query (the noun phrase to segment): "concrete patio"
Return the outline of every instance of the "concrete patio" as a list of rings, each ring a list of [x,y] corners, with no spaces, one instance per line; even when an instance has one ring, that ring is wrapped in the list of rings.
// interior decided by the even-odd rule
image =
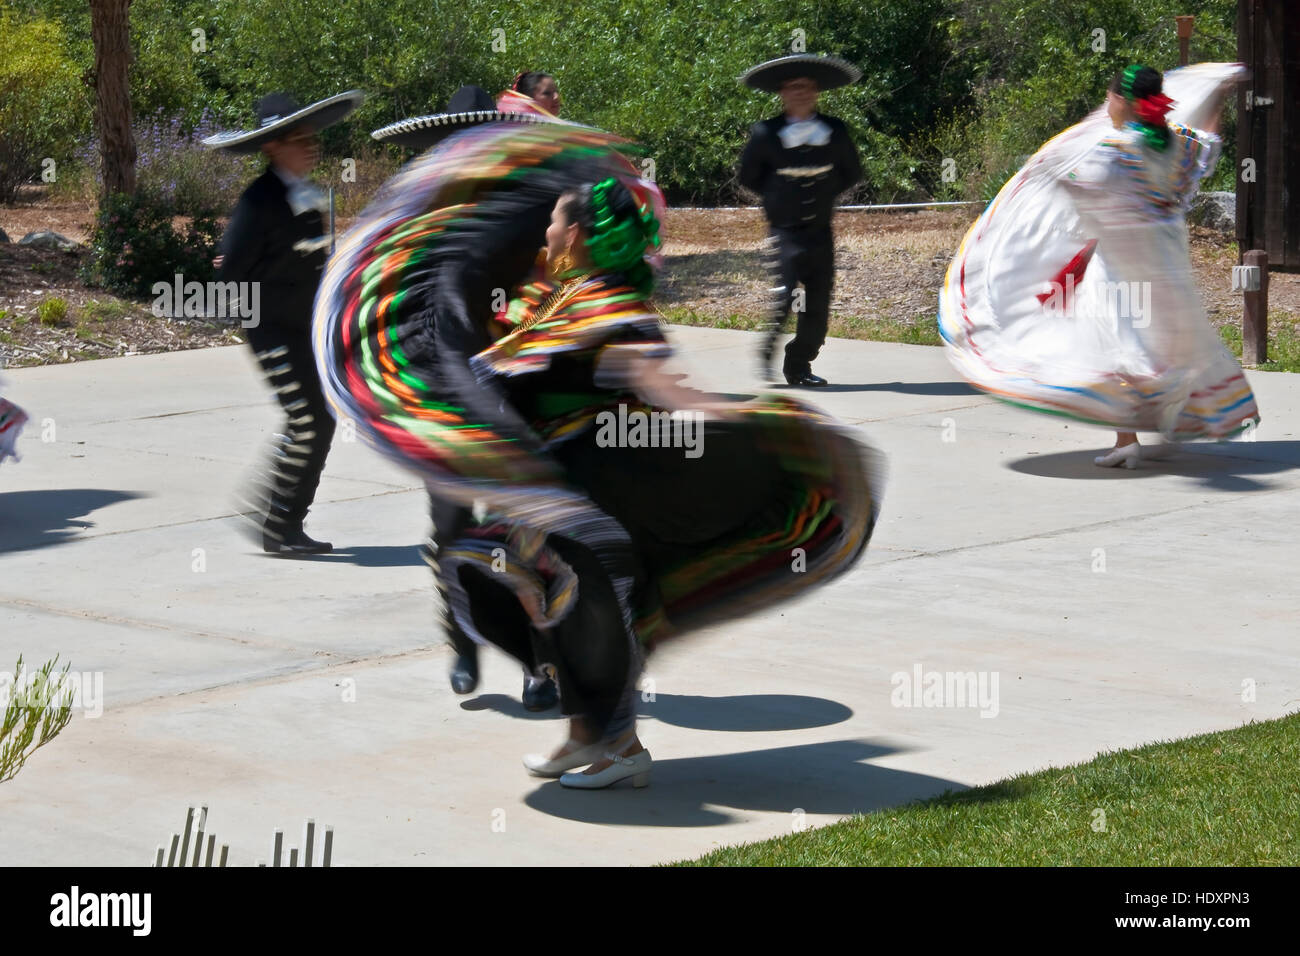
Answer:
[[[1111,442],[1106,432],[1003,406],[959,384],[940,349],[833,339],[816,368],[836,385],[808,398],[859,428],[890,462],[882,518],[868,555],[853,572],[796,604],[723,626],[670,648],[649,663],[641,734],[657,761],[649,789],[580,793],[526,775],[519,757],[562,740],[561,718],[522,710],[518,667],[487,653],[479,692],[461,699],[446,684],[450,654],[434,629],[434,589],[417,549],[428,527],[419,483],[358,442],[337,436],[307,530],[336,544],[336,554],[298,561],[263,556],[232,517],[234,494],[280,419],[245,350],[232,347],[11,371],[4,393],[30,412],[20,463],[0,466],[0,671],[60,655],[78,672],[103,672],[103,716],[75,715],[70,726],[0,790],[0,860],[8,864],[148,864],[193,804],[210,806],[209,826],[239,866],[267,860],[274,827],[296,846],[304,818],[335,827],[334,865],[481,864],[645,864],[678,859],[1037,768],[1085,760],[1100,751],[1225,728],[1292,712],[1300,701],[1296,527],[1300,527],[1300,376],[1251,372],[1264,422],[1242,441],[1194,447],[1132,473],[1094,468],[1091,457]],[[715,389],[752,391],[752,333],[674,328],[687,364]],[[893,677],[921,671],[986,673],[998,679],[996,715],[971,707],[898,707]]]

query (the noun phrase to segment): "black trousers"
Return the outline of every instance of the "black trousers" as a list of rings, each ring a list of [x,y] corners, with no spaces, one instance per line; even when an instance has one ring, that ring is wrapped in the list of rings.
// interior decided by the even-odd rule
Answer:
[[[578,601],[565,620],[545,634],[536,630],[512,591],[488,574],[467,568],[460,569],[460,584],[469,596],[475,628],[495,646],[522,663],[526,673],[535,674],[541,661],[555,664],[562,714],[583,717],[598,731],[610,730],[615,737],[635,720],[635,705],[632,692],[639,663],[626,637],[620,608],[612,587],[598,559],[589,550],[560,535],[550,535],[545,543],[573,568],[580,580]],[[450,644],[462,655],[476,653],[477,644],[465,634],[449,610],[436,564],[440,551],[456,540],[473,519],[471,510],[430,495],[430,511],[434,526],[427,554],[434,566],[435,584],[443,600],[443,625]]]
[[[426,558],[434,573],[434,584],[442,599],[441,624],[451,646],[462,656],[473,656],[477,654],[477,644],[462,631],[451,613],[448,600],[438,576],[437,559],[442,550],[457,539],[473,519],[471,510],[431,494],[429,498],[430,517],[433,527],[426,551]],[[513,595],[510,595],[511,602],[515,604]]]
[[[797,324],[795,336],[786,346],[782,372],[788,377],[800,375],[809,371],[825,341],[828,327],[830,302],[834,276],[834,248],[831,227],[827,225],[804,228],[772,228],[769,242],[772,268],[776,287],[782,290],[775,305],[775,320],[770,328],[766,346],[768,352],[772,351],[786,317],[794,304]],[[803,284],[802,304],[795,302],[795,291],[798,284]]]
[[[311,344],[310,331],[262,323],[247,329],[248,341],[257,356],[267,381],[274,391],[287,416],[284,433],[279,436],[267,476],[268,508],[268,530],[299,530],[317,490],[335,428],[335,422],[323,395]]]

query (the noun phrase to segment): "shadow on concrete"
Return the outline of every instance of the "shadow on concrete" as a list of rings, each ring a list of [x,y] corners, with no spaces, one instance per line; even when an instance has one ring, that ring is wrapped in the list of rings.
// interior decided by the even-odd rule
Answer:
[[[902,394],[928,396],[977,396],[981,393],[963,382],[929,382],[915,383],[891,382],[885,383],[851,384],[831,384],[818,388],[796,390],[811,394],[833,392],[887,391]],[[782,385],[783,390],[793,387]]]
[[[1107,450],[1104,437],[1095,447],[1083,450],[1031,456],[1008,463],[1006,467],[1019,473],[1042,477],[1097,480],[1138,480],[1171,475],[1194,478],[1209,488],[1222,491],[1241,492],[1273,489],[1273,484],[1256,480],[1260,476],[1273,475],[1300,468],[1300,441],[1239,441],[1188,444],[1177,449],[1169,457],[1159,460],[1143,460],[1138,469],[1100,468],[1093,463],[1093,458]]]
[[[866,761],[901,752],[899,748],[863,740],[843,740],[705,757],[670,758],[666,753],[654,762],[650,787],[636,791],[626,782],[608,791],[577,791],[564,788],[557,782],[546,782],[524,799],[533,810],[564,819],[607,825],[698,827],[740,822],[747,811],[847,815],[872,811],[953,790],[966,790],[965,786],[942,778],[874,766]],[[724,808],[732,808],[742,813],[732,815]]]
[[[797,730],[825,726],[845,721],[854,714],[850,707],[828,699],[797,695],[741,695],[715,698],[685,695],[660,694],[652,701],[639,701],[638,716],[685,728],[721,732],[749,732]],[[519,697],[499,694],[484,694],[462,701],[459,706],[465,711],[492,711],[509,717],[533,721],[554,719],[561,716],[558,707],[542,712],[530,712],[524,708]]]
[[[407,546],[362,546],[347,548],[339,548],[326,554],[310,555],[298,555],[268,554],[261,552],[265,557],[280,560],[349,564],[360,567],[375,568],[390,568],[425,565],[419,544]],[[260,536],[257,541],[260,549]]]
[[[519,696],[511,696],[499,694],[483,694],[459,703],[460,709],[468,711],[492,711],[506,716],[533,721],[555,720],[563,718],[558,705],[545,711],[535,712],[526,710]],[[522,670],[520,675],[520,690],[522,694]]]
[[[145,497],[143,493],[82,488],[17,491],[0,493],[0,553],[31,550],[59,544],[77,538],[81,532],[95,527],[95,522],[83,519],[98,510],[123,501]]]
[[[674,726],[700,730],[734,732],[794,730],[825,726],[845,721],[853,715],[851,708],[835,701],[810,696],[766,694],[708,697],[656,693],[653,701],[642,700],[639,707],[639,716],[658,720]]]

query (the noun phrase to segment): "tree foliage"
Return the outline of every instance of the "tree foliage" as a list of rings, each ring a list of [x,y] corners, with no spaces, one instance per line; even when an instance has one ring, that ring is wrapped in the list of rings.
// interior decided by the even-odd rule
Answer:
[[[858,195],[869,199],[976,198],[996,188],[1022,157],[1100,102],[1112,73],[1137,59],[1166,70],[1177,62],[1174,14],[1197,14],[1194,59],[1235,59],[1235,0],[693,0],[589,0],[573,5],[547,0],[362,0],[327,6],[313,0],[134,0],[131,11],[133,108],[137,115],[169,114],[193,124],[207,108],[229,125],[250,123],[253,101],[270,90],[286,89],[305,102],[352,88],[365,89],[369,99],[350,121],[326,132],[326,154],[362,156],[370,130],[399,118],[438,110],[461,83],[476,83],[496,93],[522,69],[543,69],[558,76],[567,118],[602,126],[644,143],[659,182],[677,199],[735,200],[734,167],[749,124],[778,110],[777,98],[741,88],[736,78],[750,65],[797,47],[844,56],[863,68],[861,83],[823,96],[823,108],[847,122],[862,150],[867,179]],[[80,69],[89,68],[89,25],[85,0],[0,0],[63,25],[64,54]],[[941,174],[946,158],[957,171],[949,182]]]

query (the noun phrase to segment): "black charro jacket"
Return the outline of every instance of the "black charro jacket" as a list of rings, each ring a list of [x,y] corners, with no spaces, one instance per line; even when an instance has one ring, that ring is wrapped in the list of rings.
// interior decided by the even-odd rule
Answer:
[[[318,240],[325,229],[322,214],[313,208],[295,217],[287,200],[288,190],[280,177],[270,167],[242,193],[228,224],[221,243],[222,264],[219,277],[221,281],[260,282],[259,323],[307,332],[310,328],[314,299],[326,259],[326,252],[322,249],[306,252],[295,250],[294,245],[301,240]]]
[[[857,150],[852,142],[845,124],[837,118],[817,113],[815,117],[831,127],[831,141],[821,146],[804,145],[787,150],[778,134],[788,121],[784,114],[754,124],[740,160],[739,180],[742,185],[759,194],[769,223],[775,228],[793,228],[829,226],[836,196],[861,181],[862,171]]]

